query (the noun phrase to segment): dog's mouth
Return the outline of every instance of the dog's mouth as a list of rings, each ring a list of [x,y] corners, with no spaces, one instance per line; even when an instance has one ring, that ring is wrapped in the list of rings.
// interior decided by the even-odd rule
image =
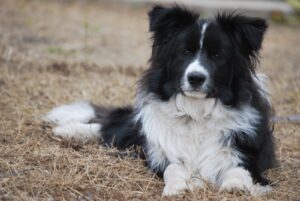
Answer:
[[[183,91],[183,94],[188,97],[194,98],[198,98],[201,99],[206,98],[207,95],[205,93],[198,91]]]
[[[208,93],[206,92],[208,91],[202,88],[198,88],[196,89],[190,88],[192,89],[181,89],[182,94],[188,97],[197,98],[206,98],[206,97]]]
[[[189,88],[187,89],[181,88],[181,93],[185,96],[193,98],[198,98],[200,99],[213,97],[216,92],[215,88],[214,88],[210,86],[203,86],[205,87],[193,88]]]

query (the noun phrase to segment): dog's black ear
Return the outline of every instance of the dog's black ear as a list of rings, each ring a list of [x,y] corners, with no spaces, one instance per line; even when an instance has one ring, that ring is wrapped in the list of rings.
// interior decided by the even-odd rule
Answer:
[[[250,54],[250,56],[255,55],[261,48],[264,34],[268,26],[265,20],[261,18],[253,17],[248,17],[241,15],[233,13],[222,13],[217,15],[216,20],[225,31],[231,34],[232,37],[246,54]]]
[[[149,30],[152,31],[156,30],[158,26],[158,22],[157,21],[163,14],[164,13],[165,13],[166,8],[165,8],[161,6],[157,5],[158,6],[154,6],[150,12],[148,13],[149,19]]]
[[[168,36],[172,33],[173,33],[197,21],[199,17],[199,15],[195,13],[184,8],[180,7],[176,5],[176,6],[170,8],[166,8],[161,6],[154,6],[152,10],[148,13],[149,17],[149,30],[154,33],[163,35]]]

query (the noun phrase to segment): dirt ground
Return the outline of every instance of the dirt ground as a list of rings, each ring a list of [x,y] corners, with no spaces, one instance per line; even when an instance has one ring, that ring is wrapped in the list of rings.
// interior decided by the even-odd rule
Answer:
[[[85,145],[63,141],[52,136],[49,126],[41,122],[41,116],[52,107],[78,100],[89,100],[97,104],[114,105],[121,105],[133,103],[137,79],[147,66],[151,46],[149,38],[147,16],[148,7],[137,4],[105,3],[92,0],[87,1],[55,0],[32,1],[28,0],[1,0],[0,5],[0,171],[0,200],[161,200],[163,182],[146,169],[141,160],[115,157],[116,150],[103,148],[94,143]],[[300,28],[271,24],[264,43],[260,70],[270,76],[270,84],[276,116],[282,116],[300,113]],[[279,166],[268,172],[268,177],[274,182],[275,188],[270,194],[255,198],[243,193],[219,193],[218,189],[208,184],[206,188],[195,192],[189,192],[177,198],[164,198],[168,200],[292,200],[300,200],[300,123],[285,123],[275,123],[275,134]]]

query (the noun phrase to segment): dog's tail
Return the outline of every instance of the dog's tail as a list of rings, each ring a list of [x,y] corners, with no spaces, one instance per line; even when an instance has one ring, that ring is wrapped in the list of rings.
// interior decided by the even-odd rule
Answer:
[[[53,109],[44,116],[43,119],[45,121],[54,124],[55,126],[53,130],[54,135],[59,136],[66,139],[72,139],[80,141],[87,141],[96,139],[100,137],[101,125],[99,122],[95,123],[90,122],[92,119],[96,118],[96,108],[91,104],[87,102],[78,102],[67,105],[64,105]]]
[[[134,111],[132,107],[116,108],[106,108],[94,105],[88,102],[78,102],[67,105],[64,105],[53,109],[44,116],[43,121],[51,123],[55,125],[53,129],[54,135],[67,139],[72,139],[84,142],[102,139],[101,140],[102,143],[108,146],[113,146],[122,149],[129,148],[133,146],[142,146],[144,141],[144,137],[140,135],[140,127],[139,123],[135,121],[134,115]]]

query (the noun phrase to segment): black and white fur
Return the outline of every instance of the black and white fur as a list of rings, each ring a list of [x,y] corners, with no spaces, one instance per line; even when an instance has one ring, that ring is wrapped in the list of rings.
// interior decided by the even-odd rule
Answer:
[[[150,62],[151,66],[144,74],[139,83],[135,105],[131,107],[115,108],[108,109],[95,106],[87,102],[80,102],[55,108],[46,115],[45,120],[58,124],[53,130],[54,134],[66,138],[73,138],[79,140],[87,140],[99,138],[102,143],[122,149],[140,145],[144,150],[149,168],[163,176],[165,183],[163,195],[176,195],[187,189],[201,188],[206,180],[217,186],[222,190],[229,190],[238,189],[248,191],[253,195],[257,195],[269,191],[269,181],[263,177],[262,173],[274,164],[274,153],[272,131],[269,123],[271,110],[270,100],[265,84],[265,76],[261,74],[256,74],[255,69],[267,25],[264,19],[248,17],[233,13],[229,14],[220,14],[211,19],[200,19],[198,14],[178,6],[167,8],[156,6],[149,12],[150,30],[153,35],[153,47]]]

